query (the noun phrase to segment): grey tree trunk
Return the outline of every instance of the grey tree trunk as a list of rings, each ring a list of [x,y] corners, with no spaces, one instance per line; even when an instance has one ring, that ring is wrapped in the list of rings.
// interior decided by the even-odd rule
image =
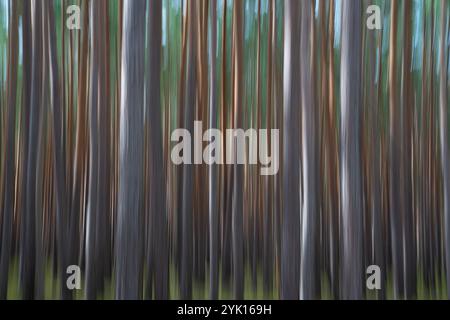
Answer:
[[[21,127],[21,145],[22,157],[20,165],[21,174],[20,187],[20,202],[19,213],[21,217],[20,226],[20,257],[25,259],[25,252],[27,248],[24,241],[26,240],[27,210],[26,204],[27,200],[26,187],[27,175],[29,136],[30,124],[29,126],[31,105],[30,103],[31,99],[32,62],[31,14],[31,3],[27,0],[23,0],[22,4],[23,8],[22,22],[23,30],[23,68],[24,72],[23,77],[23,91]],[[26,275],[24,271],[25,265],[24,259],[21,259],[22,263],[20,265],[20,281],[23,282]]]
[[[380,113],[381,105],[378,92],[381,92],[381,77],[382,55],[376,56],[376,49],[381,50],[383,32],[381,30],[379,33],[369,32],[368,61],[372,61],[369,67],[369,82],[368,111],[370,130],[370,150],[371,154],[370,167],[370,189],[372,194],[370,204],[372,231],[371,235],[373,244],[372,250],[373,258],[373,263],[379,266],[381,270],[381,290],[378,290],[378,298],[385,299],[386,295],[386,278],[387,274],[383,238],[383,216],[382,205],[381,166],[380,128]],[[376,83],[376,74],[378,71],[378,80]]]
[[[63,105],[61,100],[59,88],[58,61],[56,43],[56,36],[55,23],[53,9],[53,2],[44,3],[45,8],[48,12],[48,30],[49,52],[50,86],[51,97],[50,98],[53,116],[53,131],[52,138],[54,149],[53,158],[56,198],[56,222],[58,250],[58,269],[61,281],[64,284],[69,253],[68,246],[68,230],[67,220],[68,214],[66,182],[66,174],[65,170],[66,160],[64,149],[63,130],[62,124],[64,124],[63,113]],[[62,298],[66,299],[72,296],[71,292],[65,285],[61,285]]]
[[[343,269],[342,280],[342,299],[363,299],[363,278],[365,274],[363,269],[362,196],[361,156],[360,151],[361,79],[361,30],[363,26],[361,22],[361,1],[344,0],[342,4],[342,41],[341,64],[341,82],[340,86],[341,94],[341,186],[343,255],[341,265]]]
[[[98,203],[98,143],[97,128],[98,108],[97,104],[98,100],[98,77],[97,73],[98,59],[96,58],[97,46],[97,38],[94,34],[95,27],[95,16],[94,12],[98,10],[98,1],[94,1],[90,3],[90,19],[91,23],[90,27],[91,55],[90,82],[91,84],[89,92],[89,174],[88,201],[86,219],[86,252],[85,256],[86,274],[86,299],[94,299],[96,295],[95,280],[96,276],[95,267],[95,226]]]
[[[110,127],[111,119],[110,88],[109,65],[109,35],[108,4],[109,0],[97,0],[100,2],[99,6],[99,10],[96,16],[98,39],[98,117],[98,182],[98,208],[95,226],[95,246],[96,268],[97,278],[95,282],[96,289],[100,294],[104,288],[104,282],[106,274],[109,274],[110,262],[110,222],[111,204],[110,183],[111,179],[110,142],[111,129]]]
[[[444,204],[444,223],[445,241],[446,267],[447,295],[450,300],[450,202],[450,160],[448,148],[448,126],[447,121],[448,117],[447,74],[448,52],[446,52],[446,22],[447,2],[442,0],[441,5],[441,31],[440,54],[440,61],[441,65],[440,70],[440,93],[439,97],[440,111],[440,132],[441,154],[441,161],[443,178]]]
[[[283,200],[284,206],[282,223],[281,246],[281,299],[298,299],[300,291],[300,221],[300,173],[299,169],[300,157],[300,145],[297,140],[300,135],[299,125],[300,117],[300,96],[298,88],[300,84],[300,49],[299,45],[300,37],[300,2],[296,0],[285,0],[284,37],[284,68],[283,72],[284,102],[283,155]]]
[[[150,205],[148,214],[149,222],[148,230],[151,230],[150,234],[147,239],[147,262],[151,270],[154,270],[155,292],[156,299],[166,299],[169,297],[168,286],[169,286],[168,267],[169,259],[168,252],[166,196],[163,155],[163,138],[161,124],[160,85],[161,51],[162,19],[162,1],[150,1],[147,33],[149,48],[149,59],[147,69],[147,76],[148,78],[146,92],[147,92],[146,100],[147,111],[146,115],[147,131],[147,140],[149,144],[147,162],[147,167],[150,171],[150,179],[151,183],[148,197]],[[147,287],[149,295],[152,288]]]
[[[23,244],[21,273],[22,283],[22,293],[24,299],[34,299],[38,290],[35,280],[36,263],[37,257],[36,252],[40,236],[36,231],[40,213],[36,209],[36,191],[38,150],[39,138],[39,126],[41,114],[41,103],[42,83],[41,79],[42,71],[42,14],[42,5],[41,1],[36,0],[31,2],[32,40],[32,47],[31,66],[32,70],[31,81],[29,130],[27,163],[26,168],[26,194],[25,213],[23,219],[22,246]]]
[[[316,140],[319,135],[318,124],[318,109],[315,103],[315,84],[312,76],[313,58],[311,54],[312,44],[311,37],[314,11],[311,0],[303,0],[301,10],[300,70],[301,76],[301,94],[302,148],[301,152],[302,156],[302,169],[303,195],[301,245],[301,264],[300,299],[313,299],[318,298],[319,286],[317,279],[318,266],[316,248],[317,248],[319,215],[318,196],[318,186],[317,182],[318,172],[318,141]],[[292,149],[292,143],[286,147]],[[282,192],[289,192],[286,189]]]
[[[276,177],[271,176],[266,178],[267,192],[267,206],[264,211],[263,232],[264,241],[263,246],[263,289],[265,294],[269,294],[273,288],[273,276],[274,252],[273,248],[274,242],[273,214],[274,202],[274,184]],[[276,32],[275,28],[276,22],[276,16],[274,10],[275,5],[273,1],[270,1],[268,5],[268,31],[267,62],[267,129],[271,129],[273,126],[273,88],[273,66],[276,59]],[[268,150],[271,150],[271,143],[275,143],[268,138],[269,146]]]
[[[87,299],[96,299],[98,287],[97,282],[99,275],[97,231],[100,201],[100,194],[99,190],[101,182],[100,178],[99,151],[100,146],[99,137],[99,125],[100,109],[99,84],[101,80],[99,75],[100,61],[100,48],[101,34],[100,28],[101,18],[96,15],[100,13],[101,1],[92,1],[90,4],[90,46],[91,50],[90,65],[90,79],[89,102],[89,176],[88,201],[86,223],[86,252],[85,256],[86,274],[86,287],[85,291]]]
[[[145,30],[146,0],[124,0],[123,39],[121,68],[122,72],[120,111],[120,143],[118,213],[116,235],[116,299],[137,299],[142,296],[143,244],[143,180],[142,173],[143,169],[144,105],[144,74]]]
[[[334,51],[334,29],[335,3],[330,0],[329,7],[329,27],[328,35],[329,39],[328,65],[329,69],[328,74],[328,103],[329,111],[327,116],[328,120],[329,150],[330,158],[328,163],[329,167],[330,187],[330,208],[329,237],[331,242],[330,249],[330,274],[332,291],[335,298],[339,297],[340,265],[340,247],[339,234],[340,228],[339,223],[340,219],[339,196],[339,157],[337,131],[335,117],[336,117],[335,88]]]
[[[218,264],[219,246],[219,226],[218,222],[219,216],[217,197],[217,190],[218,186],[217,179],[217,174],[218,166],[215,164],[209,166],[209,231],[210,243],[209,247],[210,253],[210,299],[218,299],[218,292],[219,284],[218,280],[219,272]],[[217,95],[216,86],[217,82],[216,77],[216,57],[217,35],[217,10],[215,1],[210,1],[210,21],[211,25],[210,38],[210,91],[209,101],[210,109],[209,128],[217,128]]]
[[[413,3],[410,1],[404,1],[404,26],[403,67],[403,111],[402,109],[403,135],[402,147],[403,149],[402,160],[403,188],[402,188],[404,208],[404,219],[403,226],[404,232],[405,276],[405,292],[407,300],[416,298],[417,284],[417,267],[415,231],[415,222],[413,200],[412,159],[412,152],[411,143],[413,120],[412,115],[414,111],[414,98],[412,55],[413,53],[412,48],[413,36],[412,23],[413,15],[412,11]]]

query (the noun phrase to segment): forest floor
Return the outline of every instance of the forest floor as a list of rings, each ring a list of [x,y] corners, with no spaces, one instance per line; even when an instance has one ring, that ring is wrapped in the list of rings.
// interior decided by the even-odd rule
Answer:
[[[249,300],[274,299],[278,299],[279,295],[274,282],[272,293],[264,293],[262,271],[258,269],[256,283],[256,291],[252,282],[250,266],[246,266],[245,272],[244,299]],[[419,274],[417,281],[417,299],[421,300],[434,299],[443,300],[447,299],[446,294],[445,276],[435,280],[436,281],[433,295],[425,287],[423,277]],[[54,300],[59,298],[59,290],[61,282],[55,274],[51,261],[47,261],[45,268],[44,289],[44,300]],[[19,286],[19,258],[14,258],[10,266],[7,299],[12,300],[21,299],[21,294]],[[209,285],[208,281],[204,282],[194,281],[193,286],[193,299],[201,300],[209,298]],[[170,271],[170,299],[180,299],[179,292],[179,284],[177,279],[175,266],[171,264]],[[97,297],[100,300],[114,300],[114,279],[106,280],[104,292]],[[233,299],[233,291],[230,285],[225,285],[220,279],[219,290],[219,300]],[[325,300],[333,299],[329,284],[324,275],[321,285],[321,298]],[[389,274],[387,282],[387,299],[391,301],[394,297],[392,282],[392,276]],[[376,292],[372,290],[367,290],[366,295],[366,299],[372,300],[377,298]],[[82,287],[80,290],[75,290],[75,299],[84,299],[84,291]],[[219,276],[219,279],[223,278]]]

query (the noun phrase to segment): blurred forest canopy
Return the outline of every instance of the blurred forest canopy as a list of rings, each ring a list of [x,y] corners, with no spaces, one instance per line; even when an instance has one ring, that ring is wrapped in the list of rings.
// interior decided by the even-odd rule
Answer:
[[[0,299],[84,298],[88,299],[193,298],[368,299],[450,298],[450,219],[449,96],[450,0],[89,0],[0,0]],[[174,165],[170,159],[172,130],[185,127],[192,133],[194,120],[201,120],[206,128],[279,128],[282,139],[279,174],[261,177],[259,165]],[[82,290],[72,291],[66,287],[68,265],[80,265],[82,272]],[[374,264],[381,268],[381,290],[366,289],[367,267]],[[80,31],[66,28],[67,7],[74,4],[81,8]],[[366,25],[368,6],[378,5],[381,15],[381,30],[369,30]]]

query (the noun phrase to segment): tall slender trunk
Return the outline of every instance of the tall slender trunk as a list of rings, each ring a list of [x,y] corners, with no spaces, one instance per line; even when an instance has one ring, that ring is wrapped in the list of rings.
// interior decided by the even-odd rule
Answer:
[[[53,130],[52,141],[54,149],[53,158],[56,198],[56,223],[58,247],[58,269],[61,279],[64,279],[66,272],[68,257],[68,235],[67,222],[68,214],[66,182],[65,157],[63,138],[62,131],[65,131],[64,125],[63,110],[64,104],[61,99],[59,87],[58,62],[57,58],[56,37],[55,22],[53,10],[53,3],[44,3],[45,8],[48,12],[48,29],[49,51],[50,83],[51,98],[50,98],[53,114]],[[62,294],[62,298],[71,298],[71,293],[66,286],[62,285],[61,288]]]
[[[221,201],[222,207],[222,260],[222,280],[227,286],[231,276],[231,212],[229,202],[230,197],[231,175],[231,170],[230,166],[224,165],[222,171],[222,197]],[[226,130],[228,119],[227,90],[227,11],[227,0],[223,1],[222,49],[221,92],[221,126],[222,130]],[[223,158],[226,159],[227,151],[225,147],[222,147],[223,153]]]
[[[178,127],[184,127],[184,116],[186,81],[186,71],[187,39],[187,27],[189,20],[189,13],[185,16],[181,13],[182,45],[179,82],[178,87],[178,110],[177,119]],[[176,168],[177,174],[177,231],[176,259],[179,282],[181,283],[182,269],[181,265],[182,263],[182,251],[183,229],[183,166],[179,166]],[[185,4],[186,3],[182,0],[180,10],[183,12]]]
[[[182,227],[181,270],[181,297],[184,299],[190,299],[192,295],[192,271],[193,261],[192,257],[193,249],[192,223],[193,215],[193,203],[192,199],[193,177],[193,170],[192,165],[184,164],[182,171]],[[197,21],[197,3],[193,1],[188,1],[188,15],[189,19],[187,36],[189,40],[188,46],[187,69],[187,82],[184,100],[185,104],[184,109],[184,123],[185,127],[192,135],[194,128],[194,118],[196,98],[196,77],[197,33],[198,31],[195,25]]]
[[[385,299],[386,295],[386,281],[387,275],[385,253],[385,244],[383,240],[383,214],[382,199],[381,162],[382,157],[381,150],[380,138],[382,127],[380,123],[381,99],[380,95],[382,86],[382,54],[378,54],[377,61],[373,62],[370,74],[371,78],[369,82],[371,92],[369,98],[369,108],[368,115],[370,118],[370,138],[371,144],[369,149],[371,154],[370,161],[370,188],[372,195],[370,204],[372,228],[373,258],[373,262],[381,268],[381,289],[378,294],[378,299]],[[383,30],[378,33],[370,33],[369,40],[370,60],[374,60],[377,52],[381,53],[382,47]],[[377,45],[375,50],[375,44]]]
[[[274,181],[275,177],[271,176],[269,177],[265,177],[267,186],[267,205],[264,212],[263,251],[263,289],[266,294],[271,293],[273,286],[273,243],[273,197]],[[269,131],[272,127],[272,115],[273,111],[272,106],[273,90],[272,86],[273,80],[273,67],[275,59],[275,43],[274,39],[275,35],[274,29],[275,23],[274,6],[274,2],[270,0],[268,11],[268,19],[267,56],[267,123],[266,127]],[[269,146],[267,150],[271,150],[271,143],[275,143],[268,138],[268,142]]]
[[[281,299],[298,299],[300,291],[300,213],[300,173],[299,169],[300,157],[300,145],[297,140],[300,135],[299,124],[300,97],[298,87],[300,83],[300,49],[299,45],[300,35],[300,2],[296,0],[285,0],[284,37],[284,77],[283,81],[284,97],[283,162],[283,202],[284,206],[282,223],[281,256]]]
[[[26,237],[27,211],[26,202],[27,196],[26,189],[28,157],[29,137],[29,133],[30,127],[29,123],[30,119],[31,101],[32,62],[31,13],[31,3],[27,0],[23,0],[23,14],[22,18],[23,28],[23,37],[22,41],[23,49],[23,81],[21,117],[21,155],[20,168],[21,174],[19,196],[20,209],[18,210],[20,217],[20,257],[26,258],[25,255],[26,247],[25,243]],[[20,268],[20,280],[23,281],[26,275],[24,271],[25,263],[23,259]]]
[[[165,183],[163,156],[163,136],[161,124],[160,83],[161,55],[162,17],[162,1],[151,1],[149,5],[149,15],[147,28],[147,34],[150,51],[147,69],[146,104],[147,108],[146,119],[146,124],[150,128],[147,132],[148,153],[147,160],[147,167],[150,171],[150,179],[151,183],[148,198],[150,203],[148,215],[150,235],[147,240],[147,262],[149,266],[153,264],[155,287],[155,297],[158,299],[167,299],[169,295],[168,288],[169,283],[168,270],[169,257],[168,249],[166,194]],[[149,294],[152,288],[147,287]]]
[[[90,22],[90,77],[89,81],[90,85],[89,92],[89,174],[88,197],[88,202],[86,220],[86,251],[85,255],[86,275],[86,299],[95,299],[97,294],[96,279],[97,279],[96,260],[96,247],[95,234],[98,211],[98,193],[99,177],[98,158],[99,154],[98,149],[98,85],[99,79],[98,72],[99,50],[98,46],[99,38],[99,19],[96,18],[96,14],[100,11],[100,1],[92,1],[90,4],[89,18]]]
[[[209,220],[210,254],[210,299],[218,299],[218,282],[219,268],[218,264],[219,236],[219,227],[218,223],[219,215],[217,197],[217,190],[218,186],[217,179],[218,167],[215,163],[209,166]],[[216,56],[217,34],[217,10],[215,1],[210,1],[210,21],[211,25],[210,38],[210,90],[209,103],[210,107],[209,124],[209,128],[217,128],[217,116],[218,112],[217,103],[217,93],[216,86],[217,82],[216,77]]]
[[[362,177],[360,143],[361,101],[361,65],[362,61],[361,52],[361,31],[363,27],[361,23],[361,1],[344,0],[342,10],[342,42],[341,65],[341,188],[342,222],[342,265],[343,269],[342,280],[342,299],[363,299],[363,278],[364,274],[363,265],[363,229],[362,221],[363,217],[362,206]]]
[[[91,299],[95,298],[103,289],[105,272],[107,271],[106,262],[109,256],[109,227],[110,201],[110,167],[109,156],[110,152],[109,127],[110,123],[109,100],[108,56],[106,52],[107,30],[105,15],[107,8],[107,1],[99,0],[91,4],[91,22],[90,26],[91,34],[91,58],[90,81],[91,85],[90,96],[90,158],[89,193],[86,236],[86,296]]]
[[[16,0],[12,5],[9,30],[8,59],[7,84],[8,84],[7,93],[7,99],[5,153],[6,156],[3,164],[4,168],[4,180],[0,180],[3,185],[4,196],[3,203],[0,199],[0,207],[2,214],[1,229],[0,233],[1,237],[0,248],[0,299],[6,299],[10,259],[14,208],[14,196],[15,192],[14,187],[15,171],[15,160],[16,110],[17,75],[18,39],[18,3]]]
[[[329,223],[330,235],[330,254],[331,284],[333,292],[335,298],[339,297],[339,222],[340,213],[339,210],[339,173],[338,141],[335,117],[336,118],[334,89],[335,83],[334,79],[335,75],[334,68],[334,30],[335,2],[330,0],[328,28],[329,28],[328,35],[329,39],[328,48],[328,100],[328,129],[329,137],[328,141],[330,150],[329,168],[330,186],[330,218]]]
[[[244,182],[243,177],[243,165],[236,162],[234,166],[233,199],[232,206],[233,210],[232,219],[233,266],[234,288],[234,294],[236,299],[242,299],[244,292],[244,260],[243,225],[243,191],[242,187]],[[243,100],[244,94],[244,75],[243,77],[244,67],[244,11],[243,0],[235,0],[234,5],[233,27],[234,33],[233,37],[234,41],[235,58],[233,83],[234,87],[234,94],[233,98],[234,108],[234,124],[235,128],[242,128],[243,123],[241,114],[244,110]],[[233,143],[233,152],[236,156],[236,140]]]
[[[319,285],[317,278],[317,244],[319,234],[317,229],[319,220],[318,191],[318,146],[317,147],[319,133],[318,126],[318,109],[315,105],[315,82],[310,69],[315,68],[313,54],[311,51],[313,26],[314,21],[312,17],[314,13],[311,0],[302,1],[301,14],[301,27],[300,54],[301,94],[302,148],[301,152],[302,156],[302,176],[303,190],[301,248],[301,262],[300,299],[314,299],[318,297]],[[288,148],[293,145],[287,145]]]
[[[447,122],[448,116],[448,103],[447,74],[448,52],[445,44],[447,39],[446,29],[447,19],[447,1],[441,1],[441,31],[440,54],[440,93],[439,97],[440,111],[440,132],[441,154],[441,160],[443,180],[444,216],[445,247],[446,263],[447,295],[450,300],[450,202],[450,160],[448,148],[448,126]]]
[[[412,7],[413,3],[409,1],[404,1],[404,29],[403,64],[403,118],[403,140],[402,144],[403,148],[402,163],[403,167],[402,172],[404,185],[402,190],[403,194],[404,210],[404,219],[403,226],[404,230],[405,272],[405,293],[407,299],[413,299],[416,295],[417,286],[416,275],[417,271],[416,262],[416,244],[414,235],[415,229],[413,204],[412,171],[412,150],[411,146],[412,128],[412,115],[414,111],[413,81],[412,74],[412,43],[413,39],[412,28]]]
[[[116,299],[136,299],[142,297],[143,259],[143,196],[143,180],[142,175],[144,154],[143,149],[144,124],[142,120],[144,115],[144,72],[145,32],[146,0],[125,0],[124,5],[123,32],[121,94],[120,133],[119,188],[117,227],[116,232]]]
[[[70,252],[69,264],[75,264],[79,262],[78,256],[81,249],[80,240],[83,239],[82,233],[83,229],[79,228],[80,218],[84,218],[86,193],[87,186],[86,182],[88,145],[87,135],[88,127],[87,123],[88,91],[89,76],[88,69],[89,25],[88,23],[89,19],[89,5],[87,0],[83,0],[82,6],[84,14],[82,24],[82,35],[80,35],[78,80],[79,82],[78,88],[77,107],[74,160],[72,183],[70,203],[70,212],[71,210],[69,225]]]
[[[403,261],[401,223],[403,215],[403,210],[401,198],[402,194],[400,190],[401,186],[400,172],[401,162],[401,127],[401,111],[398,105],[398,99],[396,90],[397,86],[396,54],[397,50],[397,42],[398,0],[393,0],[391,3],[391,17],[389,69],[389,97],[390,119],[390,133],[389,156],[389,177],[390,223],[392,246],[394,285],[394,290],[396,299],[403,294]]]
[[[109,1],[103,0],[100,3],[98,19],[99,23],[99,81],[98,120],[99,172],[99,197],[97,221],[95,227],[97,267],[98,269],[97,286],[100,293],[103,292],[105,283],[105,276],[110,273],[110,255],[111,257],[110,230],[111,196],[110,180],[111,181],[110,141],[111,105],[110,99],[109,42],[109,30],[108,7]]]
[[[40,240],[40,235],[37,231],[38,220],[40,217],[40,213],[36,208],[36,195],[37,191],[36,187],[37,175],[38,145],[40,134],[39,126],[41,115],[41,101],[42,83],[41,79],[42,71],[42,5],[41,1],[36,0],[31,2],[32,40],[31,66],[32,70],[31,75],[29,121],[28,149],[26,169],[26,190],[25,213],[23,219],[22,241],[23,248],[21,260],[22,264],[21,270],[22,276],[22,290],[23,298],[27,299],[31,299],[35,297],[39,288],[37,286],[35,280],[36,262],[38,258],[36,254],[37,247]]]

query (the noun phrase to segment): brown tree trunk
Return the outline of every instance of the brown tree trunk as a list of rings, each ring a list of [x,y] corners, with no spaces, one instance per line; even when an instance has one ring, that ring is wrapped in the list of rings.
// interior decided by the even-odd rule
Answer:
[[[167,299],[169,295],[168,287],[169,283],[168,267],[169,259],[168,250],[167,219],[166,196],[165,182],[163,156],[163,137],[161,125],[160,82],[161,56],[162,18],[162,1],[151,1],[149,5],[149,16],[147,34],[150,51],[147,72],[146,103],[147,107],[146,122],[149,129],[147,135],[148,150],[147,161],[147,167],[150,171],[150,181],[151,183],[148,197],[150,205],[149,210],[147,214],[150,219],[147,227],[150,231],[150,235],[147,239],[147,262],[151,270],[154,270],[155,290],[155,295],[156,299]],[[147,286],[148,293],[150,296],[152,288]]]
[[[16,108],[17,81],[18,33],[18,1],[12,2],[9,30],[7,84],[7,99],[5,151],[6,156],[3,164],[4,180],[0,180],[4,184],[3,188],[0,192],[4,193],[4,198],[2,202],[0,198],[0,207],[2,214],[1,222],[0,263],[0,299],[6,299],[9,274],[13,222],[14,210],[14,199],[15,189],[14,185],[15,173],[15,162]]]
[[[192,226],[193,214],[193,194],[192,189],[194,185],[192,164],[184,164],[182,171],[182,232],[181,263],[181,277],[180,286],[182,299],[190,299],[192,294],[193,244]],[[194,129],[194,117],[196,102],[196,77],[197,33],[198,31],[195,25],[197,21],[197,2],[191,1],[188,4],[188,24],[187,28],[188,46],[187,71],[187,79],[184,101],[184,127],[189,131],[192,137]]]
[[[396,90],[397,86],[396,54],[397,50],[397,40],[398,2],[398,0],[391,1],[391,18],[389,68],[389,95],[390,121],[389,168],[389,175],[390,227],[392,243],[392,261],[394,281],[394,292],[396,299],[403,295],[403,273],[402,232],[401,232],[403,212],[402,202],[401,179],[400,173],[401,163],[401,138],[402,136],[400,123],[401,119],[401,111],[398,105],[399,101]]]
[[[243,165],[234,163],[233,201],[232,206],[233,210],[232,219],[233,266],[234,290],[235,299],[243,299],[244,289],[244,260],[243,223],[243,187]],[[244,110],[243,100],[244,94],[244,53],[243,49],[244,45],[244,11],[243,0],[235,0],[234,5],[233,27],[234,33],[233,37],[235,54],[234,75],[233,79],[234,91],[233,101],[234,105],[234,122],[235,128],[243,128],[242,114]],[[233,152],[236,153],[237,148],[235,142],[233,142]]]
[[[219,226],[218,222],[219,216],[217,194],[218,185],[217,180],[218,166],[215,164],[209,166],[209,216],[210,268],[210,299],[218,299],[219,279]],[[218,112],[217,103],[217,93],[216,86],[217,82],[216,77],[216,56],[217,34],[217,10],[215,1],[211,1],[210,6],[210,21],[211,25],[210,38],[210,90],[209,103],[210,107],[209,124],[209,128],[217,128],[217,116]]]
[[[363,267],[363,247],[362,176],[360,143],[361,103],[361,65],[362,61],[361,50],[361,31],[363,27],[361,17],[362,4],[358,1],[343,0],[342,30],[341,77],[341,186],[342,221],[342,264],[343,270],[341,286],[343,299],[363,299],[363,277],[365,273]]]

